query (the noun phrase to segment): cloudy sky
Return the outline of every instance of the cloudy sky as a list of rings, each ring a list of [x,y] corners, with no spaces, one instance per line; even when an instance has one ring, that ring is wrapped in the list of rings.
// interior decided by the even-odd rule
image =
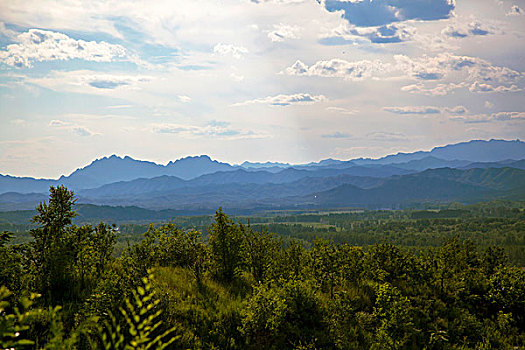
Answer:
[[[525,128],[525,0],[243,0],[91,1],[1,0],[0,11],[0,173],[21,176],[52,177],[67,174],[99,157],[115,154],[164,163],[189,155],[209,154],[212,158],[233,163],[266,160],[300,163],[329,158],[377,157],[400,151],[428,150],[435,146],[475,139],[524,139]]]

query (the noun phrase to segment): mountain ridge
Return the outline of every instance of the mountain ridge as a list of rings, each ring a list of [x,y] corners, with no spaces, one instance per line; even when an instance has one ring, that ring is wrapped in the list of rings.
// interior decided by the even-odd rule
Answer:
[[[255,183],[194,181],[165,176],[152,179],[141,179],[110,185],[123,187],[119,190],[113,189],[103,192],[91,190],[77,192],[79,203],[99,205],[135,206],[154,210],[171,209],[185,211],[211,211],[220,206],[245,210],[254,210],[258,208],[302,208],[351,207],[375,209],[386,208],[397,208],[414,204],[455,202],[472,203],[479,201],[499,199],[513,199],[522,200],[525,196],[525,170],[507,167],[501,168],[477,168],[464,170],[448,168],[429,169],[421,172],[390,176],[385,178],[361,177],[341,173],[335,176],[315,177],[307,176],[292,182],[278,183],[263,182]],[[47,197],[42,193],[22,194],[12,193],[0,194],[0,210],[30,209]],[[310,175],[317,173],[314,171],[302,171]]]
[[[380,164],[389,163],[407,162],[411,160],[417,160],[422,158],[426,155],[432,155],[444,160],[469,160],[472,162],[487,162],[500,161],[508,159],[522,160],[525,155],[525,142],[518,139],[512,140],[491,139],[489,140],[473,140],[440,146],[436,146],[429,151],[401,152],[375,159],[369,158],[360,158],[352,160],[357,164],[370,163],[376,163]],[[493,147],[492,152],[486,153],[488,147]],[[455,154],[450,156],[451,149]]]
[[[425,170],[419,173],[392,177],[379,186],[366,190],[347,184],[343,184],[330,190],[313,194],[309,199],[311,203],[320,206],[330,206],[334,207],[354,206],[385,205],[389,207],[408,204],[412,202],[445,202],[462,201],[467,203],[498,198],[520,199],[525,195],[525,170],[510,168],[496,168],[463,170],[447,168]],[[495,181],[500,183],[494,184]]]
[[[149,161],[132,159],[129,155],[122,157],[115,155],[99,158],[87,165],[77,169],[67,176],[63,175],[58,180],[0,175],[0,193],[11,192],[29,193],[34,192],[45,193],[51,185],[63,184],[77,191],[97,188],[109,184],[143,178],[148,179],[164,176],[174,176],[184,180],[192,180],[204,176],[216,174],[213,183],[218,183],[217,178],[239,177],[251,178],[251,180],[237,179],[246,183],[263,181],[272,182],[293,181],[305,176],[333,176],[340,174],[360,176],[385,177],[443,167],[463,168],[482,167],[482,168],[512,166],[525,169],[525,142],[518,140],[509,141],[492,139],[488,141],[476,140],[443,146],[435,147],[430,151],[419,151],[411,153],[399,153],[376,159],[359,158],[345,161],[328,158],[317,162],[293,165],[284,168],[287,163],[268,162],[264,163],[243,162],[246,166],[229,164],[212,159],[206,155],[184,157],[163,165]],[[301,171],[319,172],[315,175],[299,175]],[[261,171],[274,174],[261,176]],[[288,176],[287,180],[274,180]],[[267,179],[257,180],[258,176]],[[459,159],[462,157],[470,157],[470,159]],[[243,170],[242,176],[237,172]],[[479,162],[480,158],[487,162]],[[223,180],[229,182],[234,180]]]

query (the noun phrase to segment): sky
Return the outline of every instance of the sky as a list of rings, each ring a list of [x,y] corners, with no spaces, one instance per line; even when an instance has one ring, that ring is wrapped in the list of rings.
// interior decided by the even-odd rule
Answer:
[[[263,161],[302,163],[329,158],[348,159],[430,149],[437,146],[476,139],[525,139],[525,0],[219,0],[91,1],[1,0],[0,11],[0,174],[55,178],[90,163],[94,159],[114,154],[163,163],[187,156],[205,154],[224,162]]]

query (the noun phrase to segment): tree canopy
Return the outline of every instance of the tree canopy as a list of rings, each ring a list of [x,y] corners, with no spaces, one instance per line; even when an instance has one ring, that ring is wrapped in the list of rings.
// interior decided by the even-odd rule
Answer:
[[[319,231],[324,234],[310,241],[271,233],[272,225],[263,227],[235,221],[219,208],[207,233],[169,223],[149,225],[141,240],[127,245],[121,252],[114,249],[120,231],[107,224],[77,226],[73,221],[75,210],[75,194],[64,187],[51,187],[49,202],[38,205],[30,242],[12,245],[13,233],[0,233],[0,344],[0,348],[79,349],[358,349],[476,349],[525,347],[525,273],[522,268],[512,265],[504,249],[496,245],[481,247],[459,235],[445,238],[442,244],[415,251],[387,241],[359,247],[341,241],[342,229]],[[387,230],[392,236],[400,231],[423,232],[430,225],[444,225],[444,219],[415,219],[398,218],[382,223],[346,222],[373,236],[376,230]],[[504,234],[515,231],[523,235],[523,220],[518,218],[512,225],[499,227]],[[314,227],[290,227],[300,233],[317,232]],[[486,220],[479,228],[490,228],[496,221]]]

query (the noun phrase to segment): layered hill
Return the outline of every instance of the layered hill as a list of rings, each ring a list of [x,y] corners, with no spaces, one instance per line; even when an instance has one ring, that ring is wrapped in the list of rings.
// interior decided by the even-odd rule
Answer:
[[[212,211],[220,206],[227,208],[252,210],[263,209],[356,207],[361,208],[393,208],[453,202],[471,203],[499,199],[523,200],[525,196],[525,170],[506,167],[504,168],[477,168],[464,170],[447,168],[431,169],[420,172],[380,178],[355,176],[344,174],[314,177],[307,176],[294,181],[282,182],[242,182],[236,181],[226,182],[221,174],[215,183],[207,176],[206,181],[202,181],[202,177],[192,180],[164,176],[151,179],[141,179],[107,185],[94,189],[77,192],[78,203],[114,206],[134,206],[157,210],[172,209],[182,211]],[[31,209],[46,196],[42,194],[28,194],[7,193],[0,195],[0,210]]]
[[[435,148],[429,152],[400,153],[374,160],[368,159],[341,160],[327,159],[319,162],[292,166],[284,163],[254,163],[246,162],[241,165],[232,165],[214,160],[207,156],[189,157],[177,160],[164,165],[117,156],[104,157],[57,180],[49,179],[19,178],[5,175],[0,176],[0,210],[30,209],[46,198],[49,186],[63,184],[74,190],[78,197],[79,203],[114,206],[123,205],[154,209],[175,209],[180,211],[213,209],[219,206],[244,209],[308,207],[358,207],[389,208],[426,203],[438,203],[457,201],[468,203],[501,198],[524,200],[525,143],[520,141],[491,140],[487,141],[474,141]]]
[[[428,203],[441,203],[458,201],[468,203],[496,199],[510,199],[519,200],[525,198],[525,170],[510,168],[497,168],[460,170],[458,169],[442,168],[424,171],[420,173],[393,177],[376,187],[368,189],[362,189],[350,184],[345,184],[324,192],[316,193],[304,199],[314,205],[322,207],[348,207],[357,206],[378,208],[382,207],[393,208],[405,205]]]
[[[368,164],[372,163],[379,164],[390,164],[403,163],[424,158],[430,156],[444,160],[466,160],[470,162],[498,162],[510,159],[517,160],[524,159],[525,143],[519,140],[508,141],[504,140],[496,140],[492,139],[487,141],[483,140],[476,140],[438,147],[433,148],[431,151],[422,151],[410,153],[398,153],[393,155],[389,155],[378,159],[367,159],[363,158],[354,160],[355,164]]]

